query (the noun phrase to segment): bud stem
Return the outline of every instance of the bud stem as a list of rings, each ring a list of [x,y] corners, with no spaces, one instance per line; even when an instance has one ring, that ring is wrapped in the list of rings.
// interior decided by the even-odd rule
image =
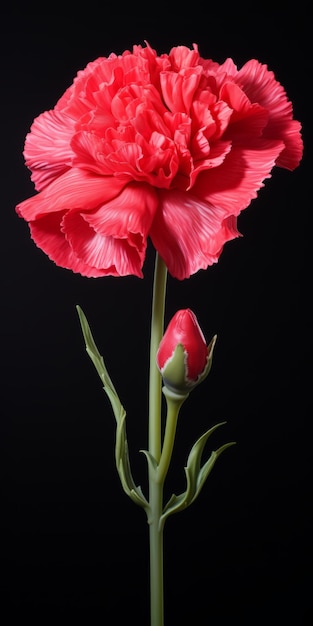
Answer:
[[[165,387],[163,387],[163,392],[166,398],[167,404],[167,413],[166,424],[161,456],[157,471],[157,479],[159,483],[164,483],[170,463],[172,455],[176,431],[177,422],[180,409],[184,401],[188,396],[188,394],[179,396],[171,392]]]

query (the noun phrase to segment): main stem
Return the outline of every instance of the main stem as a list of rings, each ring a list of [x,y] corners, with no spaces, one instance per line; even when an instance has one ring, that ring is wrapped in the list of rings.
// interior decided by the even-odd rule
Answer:
[[[150,353],[149,408],[149,451],[158,464],[161,456],[161,412],[162,390],[162,379],[156,364],[156,354],[163,335],[164,327],[165,297],[166,291],[167,267],[156,252],[153,290],[151,324]],[[163,563],[163,524],[161,530],[159,523],[163,506],[163,487],[164,481],[159,482],[153,467],[149,463],[149,499],[150,507],[149,530],[150,566],[150,604],[151,626],[164,626],[164,586]]]

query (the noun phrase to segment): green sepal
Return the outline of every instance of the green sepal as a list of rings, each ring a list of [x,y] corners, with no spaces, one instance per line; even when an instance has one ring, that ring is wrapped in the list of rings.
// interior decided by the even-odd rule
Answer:
[[[212,366],[213,354],[214,349],[217,339],[217,335],[215,334],[211,340],[208,346],[207,345],[208,357],[207,362],[203,372],[198,378],[197,383],[197,385],[201,383],[208,375],[210,372]]]
[[[200,384],[208,375],[211,369],[212,365],[214,347],[217,339],[217,335],[214,335],[207,348],[208,357],[203,372],[198,376],[197,380],[188,380],[186,377],[186,365],[184,348],[182,344],[178,343],[169,361],[164,368],[162,375],[164,383],[163,392],[166,389],[172,394],[186,398],[192,390]]]
[[[95,343],[87,320],[81,308],[77,305],[76,307],[78,314],[86,346],[86,350],[95,367],[102,382],[104,390],[110,401],[113,410],[117,425],[116,432],[115,459],[122,486],[127,495],[137,504],[145,508],[149,508],[149,504],[143,494],[140,486],[136,486],[133,479],[130,466],[125,420],[126,416],[126,412],[119,398],[105,365],[103,358],[99,352]]]
[[[164,525],[166,518],[170,515],[188,507],[198,496],[216,461],[220,454],[229,447],[235,444],[235,442],[230,442],[225,444],[216,450],[211,452],[209,459],[201,466],[201,459],[204,448],[208,438],[218,427],[227,422],[221,422],[212,427],[207,431],[196,441],[191,450],[187,460],[187,466],[184,468],[186,477],[187,484],[185,492],[177,496],[173,494],[163,510],[163,514],[160,519],[160,526]]]

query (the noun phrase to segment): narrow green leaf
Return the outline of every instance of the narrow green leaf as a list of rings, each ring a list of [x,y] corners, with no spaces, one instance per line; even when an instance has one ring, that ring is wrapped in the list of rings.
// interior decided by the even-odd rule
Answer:
[[[222,452],[236,442],[230,442],[225,444],[212,453],[208,459],[201,468],[201,459],[204,447],[209,436],[220,426],[227,422],[221,422],[212,427],[201,436],[195,443],[192,448],[188,457],[187,464],[185,471],[187,485],[185,491],[178,496],[173,494],[164,508],[163,513],[160,519],[160,527],[164,525],[165,521],[170,514],[176,513],[186,508],[197,498],[216,461]]]
[[[225,444],[216,450],[212,452],[209,458],[206,462],[202,467],[198,475],[197,482],[197,488],[194,496],[192,502],[197,498],[205,482],[214,466],[217,459],[223,451],[230,447],[230,446],[235,445],[235,442],[230,442]]]
[[[120,401],[117,393],[104,363],[103,358],[98,350],[92,335],[91,330],[86,317],[81,308],[77,304],[76,309],[77,309],[84,338],[86,346],[86,351],[93,363],[103,384],[104,389],[111,403],[117,424],[124,420],[125,414],[125,410]]]
[[[127,470],[127,464],[128,463],[124,464],[121,459],[120,465],[117,467],[121,483],[125,493],[138,505],[142,507],[147,510],[149,509],[149,504],[144,495],[140,486],[135,486],[133,479],[129,480],[129,474]]]
[[[183,509],[187,508],[192,501],[196,490],[196,484],[190,480],[190,475],[187,471],[187,469],[185,466],[185,473],[187,485],[185,491],[179,495],[172,494],[170,499],[164,508],[163,513],[160,519],[160,529],[163,526],[166,519],[169,515],[177,512]]]
[[[222,422],[215,425],[208,430],[196,441],[191,450],[187,460],[187,465],[186,470],[189,476],[190,481],[195,488],[196,488],[198,476],[199,474],[202,454],[206,443],[209,437],[217,428],[226,423],[227,422]]]
[[[125,419],[126,419],[126,412],[120,401],[117,393],[104,363],[103,358],[98,350],[92,335],[91,330],[86,317],[81,308],[77,304],[76,309],[77,309],[82,330],[86,346],[86,351],[93,363],[103,384],[103,388],[109,399],[113,410],[117,425],[116,428],[116,434],[115,455],[116,465],[123,488],[126,494],[135,502],[145,508],[149,507],[148,503],[143,494],[140,486],[136,486],[133,479],[131,471],[128,450]]]
[[[144,454],[146,456],[148,463],[148,464],[153,470],[155,473],[157,470],[158,466],[157,462],[155,458],[149,451],[145,450],[140,450],[140,452]]]
[[[91,330],[86,317],[84,313],[78,304],[76,307],[78,313],[81,326],[86,346],[86,350],[94,365],[97,371],[100,378],[105,386],[108,386],[115,395],[117,395],[114,386],[106,368],[104,362],[103,358],[99,352],[92,335]]]
[[[159,524],[159,528],[161,531],[163,527],[166,520],[170,515],[179,511],[183,509],[187,508],[188,505],[187,490],[178,496],[173,494],[168,502],[164,508],[162,516],[160,518]]]

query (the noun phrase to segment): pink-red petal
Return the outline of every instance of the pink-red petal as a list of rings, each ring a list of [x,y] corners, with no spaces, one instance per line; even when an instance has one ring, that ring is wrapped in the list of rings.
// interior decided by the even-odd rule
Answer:
[[[217,206],[212,205],[200,199],[191,192],[187,193],[176,191],[159,191],[160,205],[153,223],[150,234],[154,246],[166,264],[171,275],[180,280],[187,278],[201,269],[205,269],[217,261],[222,251],[224,243],[238,236],[235,219],[227,219],[226,211]]]
[[[107,201],[117,196],[126,184],[126,181],[112,176],[105,177],[101,177],[84,170],[72,169],[58,178],[42,191],[36,195],[24,201],[17,205],[16,210],[19,215],[28,221],[32,221],[41,217],[47,214],[59,211],[78,210],[92,210]]]
[[[156,192],[151,186],[144,184],[131,183],[123,189],[119,196],[108,202],[95,211],[84,214],[88,224],[98,233],[113,236],[117,238],[124,238],[129,236],[129,233],[138,234],[143,237],[147,237],[158,205],[158,197]]]
[[[76,273],[80,273],[83,277],[94,278],[101,277],[107,273],[89,266],[75,255],[73,251],[61,230],[62,213],[54,213],[45,216],[35,221],[30,223],[30,231],[33,240],[40,249],[54,262],[60,267],[71,270]]]
[[[70,213],[65,216],[62,225],[62,229],[75,256],[87,267],[91,267],[102,275],[124,276],[129,275],[134,275],[142,278],[142,267],[146,249],[146,241],[141,238],[136,241],[132,238],[124,238],[120,239],[98,233],[90,227],[85,219],[85,216],[78,213]]]
[[[158,197],[153,188],[146,185],[132,184],[125,187],[119,196],[91,212],[69,212],[63,217],[62,230],[76,255],[88,265],[106,271],[112,264],[119,275],[133,274],[141,277],[143,264],[146,252],[147,238],[158,203]]]
[[[24,149],[25,164],[32,172],[31,179],[34,183],[37,191],[41,190],[64,173],[70,168],[72,162],[73,154],[70,143],[73,132],[73,121],[58,111],[46,111],[37,117],[34,121],[31,127],[30,132],[26,137]]]
[[[279,155],[284,148],[284,144],[279,141],[264,140],[260,139],[256,147],[247,148],[235,147],[230,151],[223,162],[218,168],[200,173],[193,188],[193,193],[214,206],[218,206],[230,215],[237,215],[250,204],[251,200],[257,197],[257,193],[264,184],[264,179],[269,177]]]
[[[303,141],[301,135],[301,124],[297,121],[292,119],[293,115],[293,109],[292,104],[288,98],[284,87],[277,81],[273,72],[268,70],[268,66],[262,64],[253,58],[245,64],[239,71],[234,81],[239,84],[251,101],[257,103],[268,110],[269,114],[269,120],[264,133],[264,137],[272,139],[279,138],[285,143],[285,148],[277,160],[277,166],[283,167],[290,170],[294,169],[299,165],[303,152]]]

